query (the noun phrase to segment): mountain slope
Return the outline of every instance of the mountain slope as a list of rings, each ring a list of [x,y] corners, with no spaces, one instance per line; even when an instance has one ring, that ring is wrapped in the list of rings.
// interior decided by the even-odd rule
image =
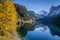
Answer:
[[[51,19],[48,20],[55,22],[60,22],[60,5],[56,6],[57,7],[53,6],[50,8],[49,14],[49,18]]]
[[[31,19],[26,8],[24,6],[17,4],[15,4],[16,10],[21,19],[24,19],[22,20],[26,21]]]

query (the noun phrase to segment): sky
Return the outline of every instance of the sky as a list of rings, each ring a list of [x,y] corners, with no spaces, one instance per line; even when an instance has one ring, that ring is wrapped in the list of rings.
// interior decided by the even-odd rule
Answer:
[[[35,11],[36,12],[44,10],[49,11],[49,10],[51,7],[52,6],[56,6],[60,5],[60,0],[15,0],[14,2],[18,4],[22,5],[26,7],[28,11]]]

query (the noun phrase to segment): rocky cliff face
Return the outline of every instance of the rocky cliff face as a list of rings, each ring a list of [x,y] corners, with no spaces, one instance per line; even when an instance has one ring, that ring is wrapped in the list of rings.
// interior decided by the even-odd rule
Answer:
[[[50,10],[49,15],[51,16],[55,16],[60,14],[60,4],[59,6],[55,6],[57,7],[53,6],[51,7]]]
[[[36,13],[33,11],[28,11],[30,16],[30,18],[35,19],[37,18]]]
[[[48,14],[49,18],[47,18],[51,21],[56,22],[60,22],[60,4],[59,6],[55,6],[57,7],[53,6],[51,7],[49,12],[49,16]]]
[[[18,4],[15,4],[16,10],[21,19],[24,19],[22,20],[26,21],[31,19],[29,14],[28,13],[27,9],[23,6]]]

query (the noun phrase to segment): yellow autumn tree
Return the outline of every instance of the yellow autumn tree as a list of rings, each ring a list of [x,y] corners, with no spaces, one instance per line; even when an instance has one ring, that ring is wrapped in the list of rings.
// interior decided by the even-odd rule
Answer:
[[[17,27],[16,22],[17,22],[17,14],[14,4],[12,1],[14,0],[0,0],[0,40],[10,40],[11,39],[11,40],[15,40],[15,39],[12,39],[13,37],[12,37],[13,35],[11,33],[13,33],[14,31],[16,31],[16,27]],[[4,39],[4,37],[6,38]],[[9,38],[11,38],[9,39]]]
[[[5,1],[1,3],[0,4],[0,28],[4,30],[5,29],[9,29],[16,30],[16,23],[17,19],[15,7],[13,3],[14,2]]]

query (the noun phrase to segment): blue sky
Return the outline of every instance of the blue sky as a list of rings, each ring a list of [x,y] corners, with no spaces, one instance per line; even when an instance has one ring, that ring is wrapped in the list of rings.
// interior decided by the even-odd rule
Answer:
[[[55,6],[60,5],[60,0],[15,0],[14,2],[18,4],[24,5],[27,9],[27,10],[36,11],[37,12],[43,10],[49,11],[50,8],[53,4]]]

